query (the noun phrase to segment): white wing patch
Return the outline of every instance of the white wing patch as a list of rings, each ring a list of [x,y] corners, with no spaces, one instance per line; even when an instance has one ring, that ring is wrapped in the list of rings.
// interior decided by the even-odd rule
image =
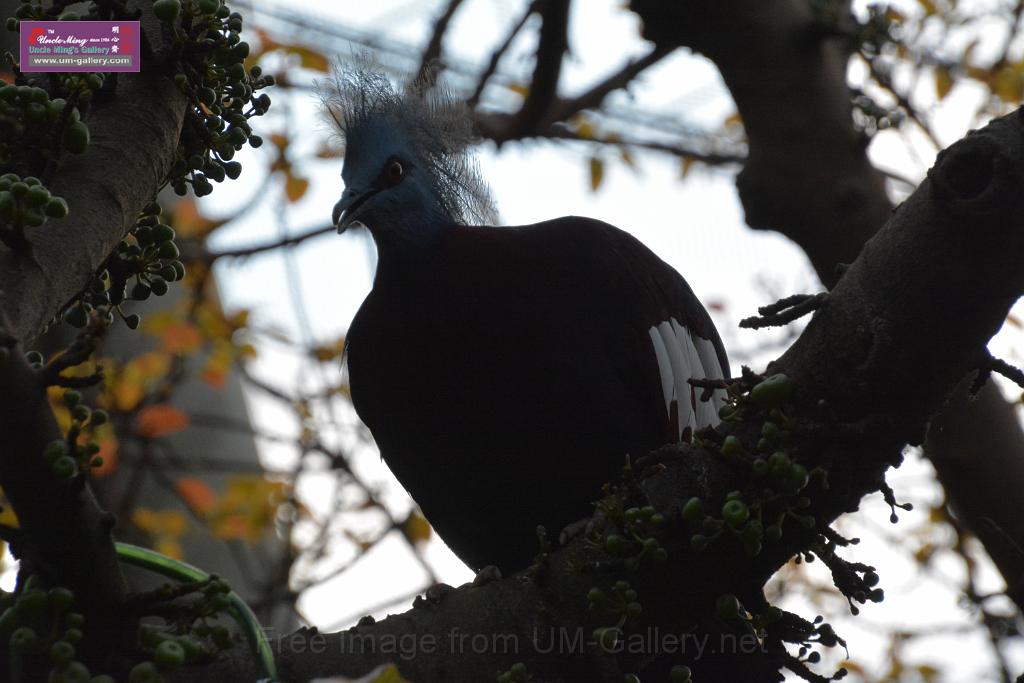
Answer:
[[[718,410],[724,402],[726,395],[724,390],[715,389],[709,402],[699,401],[703,390],[692,387],[687,381],[692,378],[701,379],[723,379],[723,373],[713,344],[690,331],[673,318],[649,329],[660,376],[667,417],[676,429],[676,438],[681,439],[684,430],[719,424]]]

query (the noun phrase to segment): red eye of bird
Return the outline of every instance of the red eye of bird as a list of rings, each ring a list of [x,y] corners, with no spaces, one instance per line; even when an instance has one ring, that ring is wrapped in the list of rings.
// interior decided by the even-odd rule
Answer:
[[[385,171],[385,178],[389,184],[394,185],[401,181],[403,179],[405,172],[403,165],[397,160],[392,160],[388,165]]]

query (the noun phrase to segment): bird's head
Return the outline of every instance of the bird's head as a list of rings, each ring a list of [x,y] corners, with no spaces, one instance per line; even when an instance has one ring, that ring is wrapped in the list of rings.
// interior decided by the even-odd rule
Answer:
[[[397,122],[380,121],[365,124],[359,135],[348,137],[342,176],[345,188],[340,199],[334,207],[332,218],[339,231],[343,232],[351,226],[365,225],[381,238],[400,229],[415,229],[414,225],[407,225],[412,217],[419,217],[417,223],[454,222],[441,201],[425,163],[420,159],[415,146],[407,140]]]
[[[377,66],[362,58],[355,65],[337,69],[331,82],[320,87],[326,109],[337,125],[345,141],[345,158],[342,176],[345,188],[331,216],[341,232],[359,223],[369,228],[377,242],[420,242],[444,226],[454,224],[493,223],[496,214],[487,188],[481,179],[468,149],[476,140],[467,108],[445,91],[415,83],[399,91]]]

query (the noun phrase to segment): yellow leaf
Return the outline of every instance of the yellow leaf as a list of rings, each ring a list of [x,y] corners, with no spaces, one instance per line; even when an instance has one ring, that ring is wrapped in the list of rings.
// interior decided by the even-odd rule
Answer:
[[[294,203],[300,200],[304,195],[308,189],[309,185],[309,180],[289,173],[287,176],[285,191],[289,202]]]
[[[334,146],[325,144],[320,147],[315,156],[320,159],[334,159],[343,157],[345,149],[342,147]]]
[[[140,436],[150,438],[157,438],[171,434],[184,429],[190,422],[188,415],[176,408],[165,404],[155,404],[143,408],[136,417],[137,430]]]
[[[918,3],[921,5],[925,12],[925,16],[930,16],[936,14],[937,10],[936,6],[932,0],[918,0]]]
[[[431,527],[420,511],[416,508],[403,523],[402,530],[405,536],[410,543],[415,544],[419,542],[428,540],[432,533]]]
[[[593,139],[595,134],[594,126],[587,119],[582,119],[575,129],[578,136],[584,139]]]
[[[0,490],[0,525],[11,528],[19,528],[20,524],[13,509],[5,495],[4,496]]]
[[[197,478],[184,478],[178,480],[175,485],[176,491],[181,499],[193,510],[201,515],[206,514],[216,505],[217,499],[215,492],[207,483]]]
[[[604,165],[602,160],[596,157],[592,157],[589,162],[590,176],[590,183],[592,191],[596,191],[600,186],[603,180],[604,170]]]
[[[183,549],[179,541],[170,538],[160,537],[154,544],[154,550],[170,558],[179,560],[183,559],[184,555]]]
[[[1007,65],[1000,69],[995,75],[991,87],[994,93],[1005,102],[1010,103],[1016,103],[1020,101],[1024,92],[1024,82],[1022,82],[1021,74],[1012,66]]]
[[[1006,320],[1009,324],[1019,329],[1024,326],[1019,318],[1012,314],[1008,314]]]
[[[732,114],[725,119],[723,123],[724,127],[728,128],[737,126],[742,125],[742,117],[738,111]]]
[[[314,358],[322,362],[328,362],[336,359],[342,355],[345,347],[345,337],[341,337],[332,343],[316,346],[310,350]]]
[[[328,72],[330,64],[329,58],[322,53],[305,46],[297,45],[288,45],[281,48],[286,52],[299,55],[300,59],[300,63],[303,68],[324,72]]]
[[[681,172],[683,179],[687,176],[695,162],[694,158],[690,156],[683,156],[681,164]]]
[[[519,95],[525,99],[529,93],[529,87],[524,84],[512,84],[508,86],[511,91]]]
[[[388,664],[376,669],[367,676],[360,680],[369,683],[408,683],[410,682],[403,678],[394,664]]]
[[[624,147],[620,147],[620,156],[623,162],[630,168],[635,170],[636,167],[634,158],[633,157],[629,150]]]
[[[106,365],[108,369],[105,382],[105,395],[101,397],[100,403],[102,407],[123,412],[128,412],[135,408],[145,395],[147,391],[166,375],[170,368],[171,358],[168,354],[161,352],[151,352],[132,359],[119,368],[112,361]]]
[[[938,67],[935,71],[935,81],[937,97],[941,101],[948,95],[954,85],[954,81],[949,69],[945,67]]]

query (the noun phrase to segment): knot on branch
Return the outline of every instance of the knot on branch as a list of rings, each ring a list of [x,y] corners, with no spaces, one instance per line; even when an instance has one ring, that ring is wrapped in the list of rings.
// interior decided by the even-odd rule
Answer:
[[[928,173],[936,199],[954,210],[967,213],[981,213],[995,210],[999,211],[1017,204],[1019,193],[1014,189],[1020,186],[1019,176],[1013,160],[1004,152],[1004,147],[986,135],[976,133],[957,144],[939,153],[936,164]]]

